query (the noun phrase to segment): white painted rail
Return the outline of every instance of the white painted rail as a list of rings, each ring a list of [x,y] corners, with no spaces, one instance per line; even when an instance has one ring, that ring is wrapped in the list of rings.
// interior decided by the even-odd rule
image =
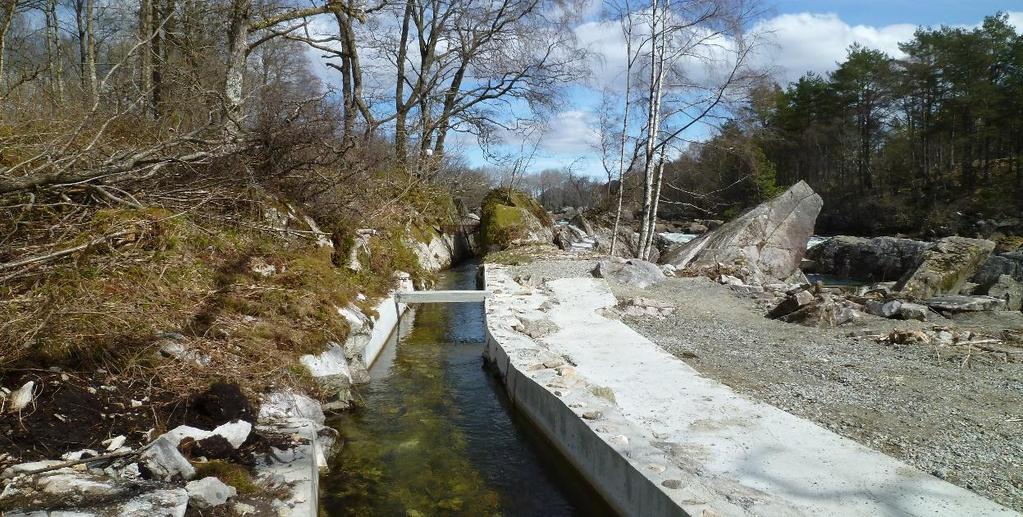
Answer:
[[[482,302],[490,295],[490,291],[480,290],[435,290],[433,291],[417,291],[399,292],[395,293],[395,301],[398,303],[459,303]]]

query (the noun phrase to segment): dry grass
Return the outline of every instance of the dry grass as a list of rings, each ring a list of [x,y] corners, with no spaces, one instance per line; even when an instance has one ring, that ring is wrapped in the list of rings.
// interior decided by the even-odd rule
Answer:
[[[316,391],[304,369],[295,366],[299,355],[320,351],[327,341],[343,342],[350,329],[337,311],[364,293],[367,306],[392,287],[394,271],[403,270],[422,277],[416,258],[402,242],[410,227],[423,227],[423,215],[392,219],[370,243],[371,253],[364,268],[356,273],[340,266],[330,247],[318,247],[312,238],[272,231],[254,215],[263,213],[259,208],[221,218],[208,212],[155,209],[75,209],[19,222],[3,230],[22,233],[18,256],[0,254],[0,263],[44,254],[126,228],[138,228],[127,238],[89,248],[54,261],[30,266],[0,286],[0,372],[26,367],[41,368],[57,366],[74,371],[103,368],[159,385],[171,399],[199,391],[216,381],[236,383],[251,395],[276,387],[297,386]],[[206,364],[161,358],[158,352],[166,333],[171,333],[193,352],[209,359]],[[61,234],[49,247],[33,247],[47,222],[73,220],[53,227]],[[272,266],[277,271],[266,277],[254,271],[253,265]],[[354,228],[325,228],[336,235],[350,233]]]

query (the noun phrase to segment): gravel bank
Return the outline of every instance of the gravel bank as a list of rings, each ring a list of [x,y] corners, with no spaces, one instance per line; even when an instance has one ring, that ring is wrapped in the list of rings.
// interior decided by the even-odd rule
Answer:
[[[851,332],[880,333],[896,328],[923,328],[925,323],[869,319],[861,324],[833,329],[814,329],[768,320],[754,302],[706,279],[671,278],[666,282],[642,291],[614,285],[619,300],[640,296],[664,301],[678,307],[672,315],[662,318],[622,318],[625,322],[708,377],[729,385],[737,391],[816,422],[836,432],[1021,512],[1023,507],[1023,364],[975,360],[970,368],[961,368],[959,359],[936,355],[935,347],[920,345],[882,345],[869,338],[847,337]],[[515,267],[513,273],[536,284],[545,279],[588,276],[595,263],[591,260],[543,261]],[[1023,328],[1023,315],[984,322],[1004,328]]]

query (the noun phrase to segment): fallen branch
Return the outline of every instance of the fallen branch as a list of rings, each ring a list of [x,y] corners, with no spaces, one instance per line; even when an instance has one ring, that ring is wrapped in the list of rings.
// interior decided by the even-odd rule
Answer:
[[[117,452],[69,461],[25,472],[18,474],[25,475],[34,475],[50,471],[71,467],[79,464],[96,462],[136,455],[140,454],[151,446],[153,442],[148,443],[138,449],[126,451]]]
[[[12,269],[32,264],[45,263],[82,251],[112,239],[125,236],[130,234],[137,230],[136,228],[130,228],[95,238],[83,244],[43,255],[23,259],[11,262],[0,264],[0,271]]]

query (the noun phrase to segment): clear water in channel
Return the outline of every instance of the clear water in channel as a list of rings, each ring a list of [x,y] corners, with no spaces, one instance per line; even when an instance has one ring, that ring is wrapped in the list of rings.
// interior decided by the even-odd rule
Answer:
[[[482,303],[422,305],[416,312],[412,331],[388,347],[371,370],[372,381],[360,390],[363,397],[360,408],[334,417],[327,423],[339,430],[343,445],[330,463],[330,473],[321,480],[321,516],[422,516],[447,515],[486,516],[595,516],[614,514],[563,458],[531,426],[527,418],[514,410],[497,379],[483,365],[484,319]],[[476,289],[476,265],[469,264],[444,273],[435,289]]]

